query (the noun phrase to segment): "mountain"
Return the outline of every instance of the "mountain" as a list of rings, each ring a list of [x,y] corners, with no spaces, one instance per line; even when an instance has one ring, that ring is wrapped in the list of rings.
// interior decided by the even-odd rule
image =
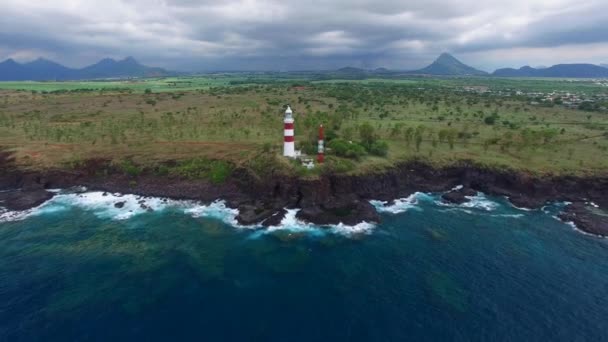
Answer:
[[[93,65],[84,68],[80,70],[81,78],[105,78],[128,77],[153,77],[167,75],[166,71],[160,68],[154,68],[145,66],[140,64],[132,57],[128,57],[123,60],[118,61],[108,58],[104,59]]]
[[[29,71],[22,65],[16,62],[12,59],[8,59],[0,63],[0,80],[16,80],[16,81],[28,79],[29,75]]]
[[[469,66],[461,62],[451,55],[447,53],[442,53],[432,64],[422,69],[410,72],[411,73],[419,74],[438,75],[487,75],[487,73]]]
[[[57,63],[41,58],[36,60],[25,64],[23,66],[27,71],[28,79],[37,78],[37,79],[54,80],[68,79],[75,75],[75,70],[66,67]]]
[[[15,81],[30,80],[34,81],[53,80],[71,80],[113,78],[138,77],[152,77],[165,76],[173,74],[163,69],[145,66],[140,64],[132,57],[128,57],[118,61],[108,58],[104,59],[97,63],[81,69],[75,69],[69,68],[57,63],[41,58],[31,62],[23,64],[18,63],[11,59],[6,60],[0,64],[0,81]]]
[[[517,69],[510,68],[498,69],[491,76],[504,77],[552,77],[575,78],[599,78],[608,77],[608,68],[603,67],[591,64],[559,64],[543,69],[538,69],[527,66]]]
[[[608,68],[608,64],[600,64],[600,66],[605,67],[603,68]]]

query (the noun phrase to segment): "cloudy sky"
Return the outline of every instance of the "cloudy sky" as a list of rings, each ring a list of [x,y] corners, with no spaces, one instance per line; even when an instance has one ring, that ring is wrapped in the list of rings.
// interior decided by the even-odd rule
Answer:
[[[26,62],[41,56],[74,67],[84,66],[105,57],[121,58],[132,56],[145,64],[177,70],[207,71],[212,70],[287,70],[326,69],[346,66],[414,69],[428,64],[442,51],[450,52],[467,64],[490,71],[498,67],[529,65],[550,65],[562,62],[608,63],[608,0],[279,0],[0,0],[0,59],[10,58]]]

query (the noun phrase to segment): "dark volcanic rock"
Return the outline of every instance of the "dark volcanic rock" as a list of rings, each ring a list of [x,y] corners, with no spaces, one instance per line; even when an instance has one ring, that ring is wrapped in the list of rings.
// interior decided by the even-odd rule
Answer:
[[[457,204],[461,204],[471,201],[467,196],[474,196],[478,193],[474,189],[468,188],[463,187],[463,188],[457,190],[453,190],[449,192],[442,195],[443,200],[449,203]]]
[[[20,211],[36,207],[51,199],[55,194],[42,189],[37,190],[19,190],[0,193],[0,205],[10,210]]]
[[[283,209],[282,209],[272,214],[272,216],[262,222],[262,225],[266,227],[273,226],[277,226],[281,223],[287,212],[287,210]]]
[[[114,207],[120,209],[124,207],[126,203],[125,201],[120,201],[122,202],[116,202],[114,205]]]
[[[265,208],[261,205],[257,205],[246,204],[238,206],[239,213],[236,218],[239,224],[246,225],[251,225],[259,223],[271,217],[278,210]]]
[[[559,216],[560,219],[566,222],[573,222],[578,229],[591,234],[608,237],[608,212],[604,211],[581,202],[577,202],[567,206],[563,212]]]
[[[363,221],[370,222],[379,222],[380,218],[376,210],[369,202],[359,200],[347,201],[343,201],[339,199],[335,199],[324,204],[306,207],[297,213],[296,217],[305,221],[320,225],[327,225],[343,223],[349,225],[354,225]]]
[[[545,197],[536,197],[528,196],[521,194],[514,194],[516,195],[507,196],[509,200],[515,207],[519,208],[532,209],[536,209],[540,208],[545,205],[549,198]]]

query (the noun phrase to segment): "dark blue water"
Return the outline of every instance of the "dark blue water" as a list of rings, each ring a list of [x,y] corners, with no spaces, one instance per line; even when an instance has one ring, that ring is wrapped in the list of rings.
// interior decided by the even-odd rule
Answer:
[[[0,226],[0,341],[169,341],[184,340],[209,341],[383,341],[428,340],[593,341],[608,340],[608,241],[585,235],[551,217],[560,209],[558,204],[541,211],[522,211],[509,206],[504,200],[479,198],[471,207],[451,207],[438,204],[435,197],[423,195],[384,210],[402,213],[383,213],[383,223],[371,230],[354,231],[346,226],[323,230],[292,223],[268,232],[228,226],[230,211],[185,204],[178,206],[155,204],[156,212],[138,212],[130,202],[122,212],[95,197],[81,199],[71,194],[19,219],[6,214]]]

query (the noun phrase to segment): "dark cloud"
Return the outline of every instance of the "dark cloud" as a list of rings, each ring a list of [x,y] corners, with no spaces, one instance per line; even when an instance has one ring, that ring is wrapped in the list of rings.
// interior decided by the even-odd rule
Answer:
[[[535,59],[529,63],[546,64],[560,56],[549,52],[544,60],[539,52],[555,47],[565,59],[587,57],[582,62],[608,60],[608,5],[607,1],[541,0],[484,1],[412,0],[305,0],[172,0],[36,1],[4,0],[0,20],[0,58],[34,59],[39,55],[78,66],[93,62],[102,57],[121,57],[132,55],[144,62],[174,69],[206,70],[221,69],[314,69],[333,68],[348,65],[371,67],[384,66],[405,69],[418,67],[429,62],[440,52],[450,51],[483,67],[493,66],[499,50],[506,63],[525,60],[527,53]],[[586,56],[576,49],[594,52]]]

